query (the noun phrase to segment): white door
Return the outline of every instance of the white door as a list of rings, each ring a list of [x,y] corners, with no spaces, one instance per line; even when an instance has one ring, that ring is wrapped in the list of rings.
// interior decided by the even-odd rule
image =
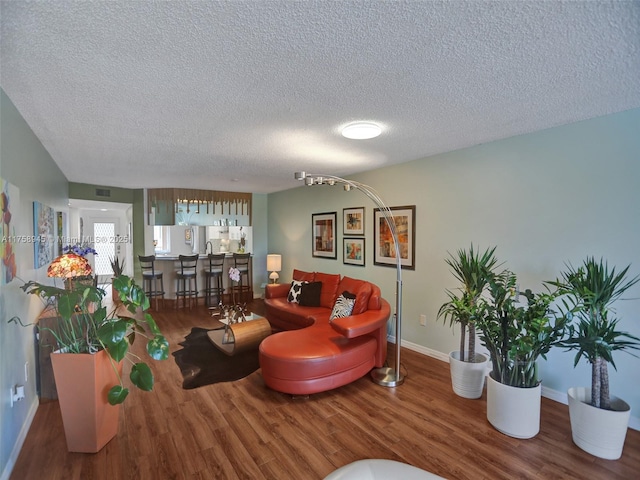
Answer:
[[[122,247],[123,243],[119,241],[121,237],[119,221],[117,218],[92,218],[93,230],[94,249],[98,252],[94,257],[94,272],[98,277],[98,283],[106,283],[113,275],[110,260],[118,256],[122,260],[123,254]]]

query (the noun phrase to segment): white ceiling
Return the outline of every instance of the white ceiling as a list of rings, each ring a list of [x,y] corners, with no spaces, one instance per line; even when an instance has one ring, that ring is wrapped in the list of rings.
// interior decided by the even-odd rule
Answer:
[[[57,1],[1,1],[1,86],[70,181],[122,187],[182,187],[267,193],[297,186],[292,173],[299,170],[343,176],[640,106],[640,1],[367,1],[136,1],[73,2]],[[380,137],[362,142],[340,137],[339,127],[354,120],[378,121],[385,130]]]

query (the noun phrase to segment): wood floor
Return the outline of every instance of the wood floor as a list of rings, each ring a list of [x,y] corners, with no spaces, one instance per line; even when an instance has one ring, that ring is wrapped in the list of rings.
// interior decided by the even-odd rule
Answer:
[[[119,434],[98,454],[67,453],[57,400],[41,404],[11,476],[12,480],[95,479],[321,479],[336,468],[356,460],[367,458],[385,458],[405,462],[450,479],[625,479],[640,478],[640,431],[629,430],[622,458],[616,462],[598,459],[577,448],[571,440],[567,406],[542,398],[541,432],[531,440],[518,440],[499,434],[486,420],[486,400],[465,400],[452,393],[447,364],[403,348],[402,367],[407,373],[406,383],[396,388],[381,387],[365,378],[339,389],[305,398],[295,398],[269,390],[265,387],[259,370],[243,380],[188,390],[181,389],[181,374],[173,359],[153,364],[156,383],[153,393],[132,390],[122,409]],[[194,310],[154,312],[154,317],[169,340],[172,352],[180,348],[177,344],[195,326],[206,327],[210,319],[204,306]],[[253,310],[260,312],[262,302],[258,300]]]

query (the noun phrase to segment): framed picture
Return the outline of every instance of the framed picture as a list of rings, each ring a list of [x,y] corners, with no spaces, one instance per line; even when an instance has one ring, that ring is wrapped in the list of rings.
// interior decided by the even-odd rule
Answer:
[[[343,238],[343,263],[351,265],[365,266],[365,238],[361,237],[355,237],[353,238]]]
[[[19,264],[20,259],[16,255],[16,247],[21,239],[17,235],[17,224],[23,220],[20,214],[20,209],[19,188],[4,179],[0,178],[0,189],[2,208],[2,214],[0,218],[0,233],[2,237],[0,241],[0,285],[10,284],[20,273]]]
[[[312,214],[312,255],[316,257],[337,259],[336,242],[336,230],[337,212],[330,212],[328,213]]]
[[[396,227],[399,243],[399,248],[402,268],[413,270],[415,269],[415,205],[412,206],[390,207]],[[376,208],[374,211],[374,265],[396,267],[395,248],[391,231],[380,209]]]
[[[34,265],[36,269],[50,264],[54,259],[54,253],[56,225],[55,212],[52,208],[37,201],[33,201],[33,208],[34,234]]]
[[[57,255],[63,255],[63,244],[66,243],[66,238],[68,237],[67,226],[67,212],[56,212],[56,235],[57,251]]]
[[[355,208],[347,208],[343,209],[343,235],[364,235],[364,207],[359,207]]]

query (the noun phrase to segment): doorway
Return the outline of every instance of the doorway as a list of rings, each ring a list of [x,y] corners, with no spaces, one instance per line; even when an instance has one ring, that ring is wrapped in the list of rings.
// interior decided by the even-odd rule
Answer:
[[[76,235],[82,235],[99,254],[90,256],[89,260],[100,285],[110,284],[113,276],[111,265],[111,260],[117,256],[124,267],[123,273],[129,276],[133,276],[133,241],[131,233],[132,229],[132,208],[131,204],[70,199],[69,204],[70,208],[69,215],[71,236]]]
[[[93,230],[94,248],[97,253],[94,259],[95,263],[94,268],[94,273],[103,284],[105,279],[100,277],[114,276],[111,266],[111,260],[118,256],[119,250],[116,240],[120,237],[119,232],[116,237],[116,230],[116,221],[110,221],[105,219],[93,222]]]

